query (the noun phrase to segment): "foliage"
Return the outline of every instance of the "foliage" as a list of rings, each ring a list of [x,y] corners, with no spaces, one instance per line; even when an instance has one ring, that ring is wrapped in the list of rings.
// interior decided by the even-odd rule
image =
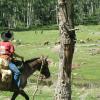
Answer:
[[[23,28],[24,27],[28,28],[34,25],[38,26],[36,25],[40,24],[38,25],[43,25],[48,24],[55,23],[56,19],[56,16],[54,19],[55,13],[55,12],[50,11],[55,9],[55,0],[49,0],[51,1],[47,0],[19,0],[21,1],[17,0],[8,0],[10,1],[4,0],[0,0],[0,26],[12,28],[22,28],[22,24],[24,23],[24,24]],[[19,21],[20,25],[16,23],[18,23]]]
[[[91,24],[95,24],[93,25],[98,24],[99,24],[99,20],[100,20],[98,16],[89,16],[84,19],[83,20],[83,24],[87,24],[85,25]]]
[[[98,0],[84,0],[78,1],[80,0],[74,0],[74,6],[75,14],[74,19],[75,17],[75,22],[76,26],[78,24],[99,24],[100,21],[99,17],[100,13],[100,1]]]
[[[56,24],[56,19],[57,15],[56,12],[60,10],[58,9],[57,11],[57,0],[19,0],[0,0],[0,27],[16,28],[19,29],[29,28],[35,26],[41,26],[45,25]],[[73,0],[74,2],[74,20],[76,25],[81,24],[99,24],[100,22],[100,17],[99,19],[100,11],[100,1],[98,0]]]

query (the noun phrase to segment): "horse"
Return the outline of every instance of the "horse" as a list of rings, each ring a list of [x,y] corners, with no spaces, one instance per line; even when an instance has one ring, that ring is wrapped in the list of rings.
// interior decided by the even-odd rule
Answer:
[[[23,96],[26,100],[29,100],[29,96],[25,93],[24,89],[27,83],[27,79],[36,71],[40,71],[41,74],[45,76],[45,78],[49,78],[50,76],[50,72],[48,66],[48,62],[47,58],[42,57],[44,58],[38,57],[36,58],[30,59],[25,61],[21,61],[23,62],[23,65],[21,74],[20,78],[21,80],[20,84],[21,83],[20,85],[21,89],[19,89],[15,84],[13,79],[12,82],[8,83],[2,83],[0,80],[0,90],[3,91],[8,91],[13,92],[13,94],[11,98],[11,100],[15,100],[19,94]]]

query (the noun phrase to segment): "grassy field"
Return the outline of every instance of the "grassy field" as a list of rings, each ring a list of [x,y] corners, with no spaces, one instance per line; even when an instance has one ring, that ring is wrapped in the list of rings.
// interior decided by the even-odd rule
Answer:
[[[73,90],[72,96],[72,100],[100,100],[100,76],[100,51],[98,53],[97,50],[100,50],[100,29],[100,25],[92,25],[90,26],[77,26],[79,29],[79,31],[76,31],[77,38],[77,42],[75,47],[75,51],[73,61],[73,65],[74,69],[72,72],[72,92]],[[53,100],[54,96],[54,89],[56,85],[57,75],[58,71],[59,57],[58,51],[58,47],[57,43],[55,46],[55,43],[59,41],[59,31],[57,30],[46,30],[40,31],[42,30],[39,30],[35,31],[28,31],[14,32],[15,34],[15,40],[19,42],[14,43],[16,48],[16,52],[21,55],[24,56],[25,59],[29,59],[34,57],[41,56],[41,55],[48,56],[49,58],[52,62],[52,64],[50,64],[50,69],[52,77],[51,76],[50,82],[52,79],[52,84],[51,86],[45,85],[41,85],[39,86],[39,90],[36,95],[35,98],[35,100]],[[36,77],[38,73],[34,73],[34,75],[29,78],[29,83],[25,89],[25,90],[28,94],[30,96],[30,100],[32,100],[32,95],[35,89],[36,84]],[[0,100],[2,99],[4,100],[8,100],[9,97],[11,97],[12,93],[8,92],[0,92]],[[25,100],[20,96],[16,99],[19,100]],[[35,84],[33,85],[29,84],[31,83]],[[48,44],[44,44],[47,42],[48,42]],[[49,82],[45,83],[46,84]]]

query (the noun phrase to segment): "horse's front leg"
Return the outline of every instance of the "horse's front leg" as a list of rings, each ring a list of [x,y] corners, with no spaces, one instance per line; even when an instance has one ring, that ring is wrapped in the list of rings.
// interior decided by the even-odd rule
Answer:
[[[20,90],[19,94],[23,96],[23,98],[24,96],[26,100],[29,100],[29,96],[23,91],[25,90]]]
[[[15,100],[16,98],[19,94],[18,92],[14,92],[12,97],[11,100]]]

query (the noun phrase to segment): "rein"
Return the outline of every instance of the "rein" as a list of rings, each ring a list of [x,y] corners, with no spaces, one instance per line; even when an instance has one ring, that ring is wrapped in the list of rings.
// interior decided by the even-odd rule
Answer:
[[[44,63],[43,59],[42,57],[42,62],[40,70],[40,74],[38,75],[41,75],[41,73]]]
[[[39,79],[41,75],[41,73],[44,63],[43,59],[42,57],[42,62],[39,75],[38,76],[36,85],[36,89],[33,94],[33,100],[34,100],[34,98],[36,94],[37,90],[38,92],[39,83]],[[41,82],[41,81],[40,80],[40,82]]]

